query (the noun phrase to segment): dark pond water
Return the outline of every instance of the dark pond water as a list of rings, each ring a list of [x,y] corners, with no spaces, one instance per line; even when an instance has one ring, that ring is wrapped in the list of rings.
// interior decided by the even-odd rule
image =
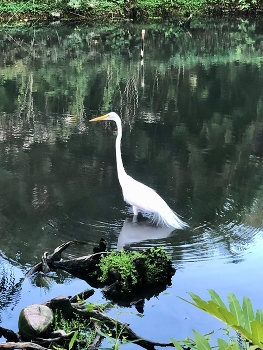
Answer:
[[[262,281],[263,159],[263,26],[261,20],[225,20],[206,24],[195,21],[188,32],[177,28],[171,23],[162,24],[97,26],[81,25],[64,26],[58,23],[24,28],[1,28],[0,33],[0,291],[0,325],[16,331],[18,314],[23,306],[44,301],[58,295],[73,295],[88,287],[86,283],[63,272],[52,273],[46,278],[35,277],[24,280],[24,273],[39,261],[44,251],[50,251],[63,242],[74,239],[86,241],[88,245],[72,247],[64,256],[71,257],[89,254],[102,236],[106,239],[111,250],[129,245],[133,250],[162,245],[170,255],[177,270],[170,287],[145,301],[144,317],[138,318],[134,307],[115,310],[119,318],[128,321],[135,332],[149,339],[166,342],[172,337],[182,339],[192,335],[192,328],[206,334],[215,329],[215,337],[222,336],[221,324],[176,297],[190,298],[186,293],[190,291],[208,299],[207,288],[215,289],[225,301],[228,292],[234,292],[240,300],[245,295],[251,298],[254,308],[263,308]],[[144,225],[130,225],[131,210],[123,201],[116,173],[115,156],[115,125],[111,123],[89,123],[89,119],[113,110],[120,114],[123,121],[122,151],[125,168],[130,175],[152,187],[189,223],[190,227],[183,231],[150,228]],[[144,61],[140,61],[141,29],[146,29]],[[90,300],[97,302],[105,300],[99,288]]]

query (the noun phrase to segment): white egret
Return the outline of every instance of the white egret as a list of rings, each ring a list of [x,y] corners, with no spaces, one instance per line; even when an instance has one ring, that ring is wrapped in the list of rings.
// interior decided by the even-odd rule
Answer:
[[[116,149],[116,158],[118,179],[122,189],[124,200],[132,206],[134,215],[133,219],[136,223],[139,210],[153,215],[153,221],[157,224],[164,225],[178,229],[182,229],[188,225],[179,218],[178,216],[158,194],[151,188],[137,181],[127,174],[124,168],[121,155],[121,149],[122,127],[120,118],[114,111],[107,114],[90,120],[92,122],[103,120],[106,121],[115,121],[117,126]]]

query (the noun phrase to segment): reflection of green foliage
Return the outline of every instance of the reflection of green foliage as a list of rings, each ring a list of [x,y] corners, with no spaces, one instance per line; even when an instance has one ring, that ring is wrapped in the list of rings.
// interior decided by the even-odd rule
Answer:
[[[119,112],[123,120],[123,138],[122,147],[125,165],[132,176],[141,176],[138,180],[145,182],[165,197],[176,198],[184,207],[189,199],[193,208],[193,221],[225,220],[225,214],[234,216],[238,219],[252,217],[256,220],[256,199],[263,203],[259,190],[262,176],[262,166],[256,162],[257,157],[254,152],[261,147],[261,119],[263,107],[262,81],[263,77],[261,36],[256,23],[246,20],[230,22],[221,21],[217,24],[207,21],[206,26],[197,20],[189,34],[170,23],[139,25],[129,25],[59,26],[6,28],[0,32],[0,92],[1,164],[17,181],[0,179],[2,204],[9,216],[16,209],[16,215],[31,216],[37,209],[48,216],[65,212],[65,206],[78,202],[85,197],[85,210],[92,212],[102,206],[108,207],[108,203],[87,200],[92,194],[91,181],[99,181],[104,191],[116,183],[113,134],[114,125],[103,124],[109,131],[108,138],[101,131],[101,126],[90,128],[87,119],[113,109]],[[140,61],[141,28],[146,30],[144,67]],[[103,167],[103,177],[101,159],[106,155],[107,160]],[[254,180],[254,188],[250,188],[250,179]],[[187,187],[189,197],[184,193]]]

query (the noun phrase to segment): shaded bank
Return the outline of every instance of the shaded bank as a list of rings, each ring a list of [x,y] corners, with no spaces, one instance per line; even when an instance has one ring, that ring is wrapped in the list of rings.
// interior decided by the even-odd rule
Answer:
[[[99,2],[95,0],[61,0],[54,2],[50,0],[43,2],[39,0],[32,2],[3,0],[0,4],[0,23],[4,24],[12,22],[23,21],[56,20],[73,21],[100,21],[107,20],[111,21],[118,20],[122,20],[141,21],[151,19],[174,20],[178,25],[182,25],[188,19],[190,15],[221,16],[227,15],[238,16],[263,15],[263,5],[261,1],[249,0],[230,1],[194,0],[183,2],[179,0],[172,1],[144,0],[129,0],[103,1]]]

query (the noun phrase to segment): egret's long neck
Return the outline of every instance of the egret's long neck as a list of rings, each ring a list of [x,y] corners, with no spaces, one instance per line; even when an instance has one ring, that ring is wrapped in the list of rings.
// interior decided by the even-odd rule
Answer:
[[[122,179],[127,175],[124,168],[121,155],[121,145],[122,131],[121,120],[116,120],[117,129],[116,146],[116,156],[117,168],[118,178],[121,185],[122,183]]]

